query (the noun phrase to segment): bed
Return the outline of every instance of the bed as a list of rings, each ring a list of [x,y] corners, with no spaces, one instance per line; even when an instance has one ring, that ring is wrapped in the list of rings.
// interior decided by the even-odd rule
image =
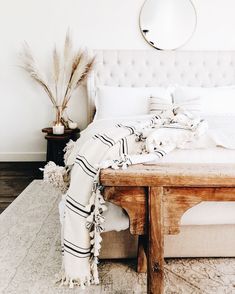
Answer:
[[[176,83],[185,86],[218,87],[235,84],[235,52],[195,51],[186,52],[180,51],[172,52],[145,50],[136,51],[120,50],[107,50],[103,51],[96,51],[97,57],[97,65],[96,72],[89,77],[88,84],[88,120],[92,121],[95,109],[94,101],[96,88],[97,84],[101,85],[126,87],[130,86],[137,87],[165,86]],[[165,257],[194,257],[198,256],[202,257],[217,256],[235,256],[234,245],[235,247],[235,214],[234,216],[235,203],[221,202],[223,203],[212,202],[208,203],[202,203],[191,209],[181,218],[181,229],[179,235],[169,235],[165,236]],[[101,252],[101,258],[119,258],[136,257],[138,248],[138,238],[132,235],[127,230],[119,232],[109,232],[103,234],[103,242]],[[185,156],[185,151],[179,150],[176,158],[171,153],[163,160],[167,163],[171,162],[182,163],[189,160],[190,158],[191,162],[212,163],[235,163],[235,152],[232,150],[223,150],[216,148],[217,149],[198,151],[198,150],[190,151],[190,156]]]
[[[162,160],[160,171],[153,165],[144,165],[131,168],[128,172],[118,172],[110,170],[104,170],[101,174],[101,182],[106,188],[106,199],[125,208],[131,219],[131,232],[137,235],[143,235],[145,229],[137,226],[142,224],[131,213],[122,201],[117,200],[119,194],[132,194],[147,195],[142,186],[149,187],[158,186],[148,195],[165,194],[158,188],[166,185],[169,189],[170,183],[147,184],[133,179],[139,176],[149,178],[149,169],[153,175],[167,174],[174,179],[179,187],[186,186],[186,192],[192,196],[190,204],[185,206],[180,215],[181,219],[180,226],[169,224],[168,232],[159,237],[165,239],[164,252],[164,257],[234,256],[235,237],[235,215],[234,188],[235,151],[216,147],[211,149],[190,151],[180,150],[175,151]],[[88,103],[89,121],[94,116],[94,104],[97,85],[124,87],[137,87],[166,86],[173,84],[196,87],[222,87],[235,84],[235,52],[182,52],[128,51],[96,51],[98,63],[96,71],[88,80]],[[129,234],[128,230],[120,233],[114,232],[105,233],[101,254],[102,258],[120,258],[133,257],[137,255],[138,239]],[[162,284],[161,260],[153,271],[159,273],[155,283],[150,282],[149,290],[157,288],[156,293],[162,293],[160,288],[155,284]],[[143,263],[142,256],[143,239],[139,238],[139,261]],[[203,197],[193,202],[194,196],[201,195],[201,190],[194,187],[204,187]],[[184,174],[179,184],[176,175],[183,170]],[[160,244],[154,251],[159,259],[159,248]],[[143,271],[145,267],[141,263],[138,270]],[[187,183],[189,173],[193,183]],[[129,191],[128,185],[137,190]],[[154,212],[155,216],[160,213],[159,210]],[[203,181],[207,176],[210,181]],[[154,261],[152,259],[149,264],[153,265]],[[138,217],[146,218],[146,214]],[[128,176],[133,181],[127,181]],[[172,190],[172,195],[177,192]],[[153,228],[152,234],[156,234]],[[112,244],[109,243],[112,237]],[[193,185],[193,189],[189,188]]]
[[[136,257],[138,252],[138,271],[143,273],[148,267],[148,291],[155,293],[163,293],[163,271],[164,257],[227,256],[234,256],[235,208],[234,195],[235,180],[235,136],[233,127],[235,123],[235,66],[235,52],[166,52],[144,51],[97,51],[96,67],[89,77],[87,82],[89,125],[81,134],[81,138],[76,142],[70,142],[65,156],[67,169],[61,169],[49,163],[44,173],[49,178],[59,178],[57,172],[65,172],[71,170],[69,187],[61,203],[63,271],[60,276],[62,284],[72,286],[77,285],[84,286],[91,283],[99,283],[97,266],[100,249],[102,246],[102,258],[119,258]],[[101,247],[102,233],[104,240]],[[200,113],[198,102],[200,97]],[[59,182],[62,186],[67,183]]]

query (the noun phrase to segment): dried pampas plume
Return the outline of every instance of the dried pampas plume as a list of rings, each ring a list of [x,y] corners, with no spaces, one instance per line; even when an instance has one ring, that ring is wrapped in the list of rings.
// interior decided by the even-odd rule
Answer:
[[[86,51],[76,50],[78,51],[73,52],[73,45],[70,34],[68,29],[65,39],[62,54],[57,50],[56,45],[53,51],[52,68],[52,77],[53,85],[50,85],[48,81],[42,74],[39,70],[39,68],[33,56],[30,46],[26,42],[24,43],[22,51],[20,55],[22,63],[20,66],[29,74],[31,78],[39,84],[44,90],[48,96],[54,106],[62,112],[66,109],[74,91],[76,90],[79,85],[85,81],[88,75],[92,69],[94,65],[95,58],[88,55]]]
[[[35,60],[31,52],[31,50],[29,46],[26,42],[24,42],[23,47],[21,54],[22,61],[22,65],[20,65],[20,67],[27,71],[32,79],[36,81],[44,90],[47,94],[52,103],[55,105],[56,103],[54,96],[50,88],[45,80],[42,76],[37,65]]]

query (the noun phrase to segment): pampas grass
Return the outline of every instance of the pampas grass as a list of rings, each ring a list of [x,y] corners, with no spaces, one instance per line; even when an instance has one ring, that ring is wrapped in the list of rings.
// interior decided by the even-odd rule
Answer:
[[[73,45],[69,31],[67,31],[62,52],[61,54],[55,46],[52,56],[52,85],[50,85],[47,79],[41,73],[33,55],[31,49],[27,43],[24,43],[23,48],[21,54],[21,58],[22,62],[21,67],[29,74],[31,78],[39,84],[44,90],[48,96],[54,107],[60,112],[59,117],[63,120],[61,116],[65,109],[66,109],[74,91],[85,81],[88,75],[92,69],[94,65],[95,59],[94,57],[89,57],[86,51],[79,50],[75,51],[73,49]]]

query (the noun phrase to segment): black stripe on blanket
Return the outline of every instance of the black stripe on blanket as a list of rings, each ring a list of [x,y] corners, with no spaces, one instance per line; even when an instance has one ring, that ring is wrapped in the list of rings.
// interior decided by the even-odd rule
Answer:
[[[129,130],[130,131],[130,135],[134,134],[135,132],[135,127],[128,126],[120,124],[117,124],[116,127],[121,128],[125,128]]]
[[[109,140],[112,144],[112,146],[115,145],[115,141],[106,134],[104,134],[102,135],[106,137],[105,138]]]
[[[94,135],[93,139],[98,139],[104,144],[110,147],[112,147],[115,143],[113,140],[106,135],[104,134],[97,134],[95,135]]]
[[[73,202],[66,198],[66,202],[68,206],[72,209],[76,210],[81,216],[82,213],[82,216],[87,217],[88,217],[90,213],[86,211],[85,210],[80,208],[78,205],[73,203]]]
[[[90,257],[90,253],[86,255],[80,255],[77,253],[68,248],[64,248],[66,249],[64,251],[71,255],[75,256],[73,257],[82,258],[86,258]]]
[[[125,152],[126,156],[129,152],[128,151],[128,144],[126,136],[124,139]]]
[[[154,118],[157,119],[161,119],[161,116],[159,115],[155,115]],[[151,122],[154,123],[154,119],[152,119]]]
[[[162,157],[167,154],[166,153],[164,150],[154,150],[154,152],[158,154],[158,156],[159,154],[161,158]]]
[[[88,252],[83,252],[75,249],[68,245],[64,243],[64,245],[65,249],[69,249],[74,252],[78,254],[81,254],[83,256],[88,254],[89,255],[90,255],[90,251]]]
[[[98,139],[104,144],[108,146],[109,148],[110,146],[110,144],[97,135],[94,135],[93,139],[95,140]]]
[[[126,138],[122,138],[120,141],[120,145],[119,154],[121,156],[123,155],[127,155],[128,153],[128,145],[127,140]]]
[[[78,154],[77,156],[77,160],[78,158],[82,159],[91,170],[96,173],[98,170],[98,169],[92,166],[84,156]]]
[[[77,201],[69,195],[67,193],[67,197],[71,199],[69,200],[71,200],[77,204],[83,208],[81,209],[85,209],[85,205],[84,205]],[[88,211],[87,210],[87,212],[88,212]]]
[[[75,247],[75,250],[81,251],[82,253],[83,254],[90,253],[90,247],[86,248],[78,246],[64,238],[64,245],[67,244],[68,246]]]
[[[89,163],[84,156],[78,155],[75,162],[76,163],[79,165],[88,176],[93,177],[95,176],[98,170],[93,167]]]
[[[87,215],[85,216],[80,213],[74,209],[72,208],[70,207],[72,206],[66,205],[67,208],[71,211],[72,211],[80,216],[84,218],[87,218]]]
[[[86,174],[91,177],[94,178],[95,175],[94,174],[89,172],[83,165],[80,161],[81,160],[76,160],[75,163],[77,163]]]

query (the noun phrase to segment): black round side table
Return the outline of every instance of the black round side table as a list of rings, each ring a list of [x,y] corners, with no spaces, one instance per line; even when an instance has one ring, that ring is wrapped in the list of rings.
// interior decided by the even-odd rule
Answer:
[[[76,141],[79,137],[80,133],[80,129],[76,128],[77,129],[65,129],[64,134],[62,135],[54,135],[53,132],[52,128],[47,127],[49,128],[43,128],[41,132],[46,133],[45,139],[47,140],[47,153],[46,160],[47,162],[52,161],[56,163],[57,165],[64,166],[64,151],[63,151],[66,145],[69,141],[70,139]]]

